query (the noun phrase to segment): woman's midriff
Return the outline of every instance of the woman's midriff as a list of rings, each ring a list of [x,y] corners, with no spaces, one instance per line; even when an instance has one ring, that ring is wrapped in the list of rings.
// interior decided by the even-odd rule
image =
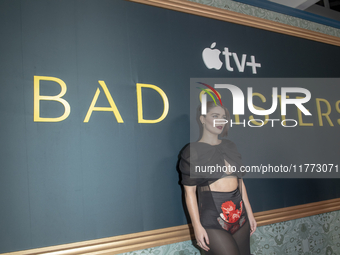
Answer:
[[[238,186],[238,181],[237,177],[226,177],[218,180],[211,184],[210,185],[210,189],[211,191],[230,192],[236,190]]]
[[[230,192],[236,190],[238,186],[238,178],[233,176],[228,177],[222,178],[216,181],[209,185],[211,191]],[[225,160],[224,160],[227,167],[229,166],[229,163]]]

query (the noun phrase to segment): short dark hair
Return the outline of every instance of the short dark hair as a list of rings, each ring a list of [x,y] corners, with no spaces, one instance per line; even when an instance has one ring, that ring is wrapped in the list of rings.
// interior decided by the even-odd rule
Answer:
[[[214,101],[207,101],[207,113],[212,109],[216,107],[221,107],[225,112],[227,122],[224,127],[221,134],[220,135],[221,137],[225,137],[228,135],[228,131],[230,126],[230,114],[227,108],[219,103],[220,102],[216,102],[216,105]],[[199,105],[199,106],[197,109],[197,115],[196,119],[198,123],[200,130],[200,137],[202,137],[203,133],[203,126],[200,120],[200,116],[205,116],[201,114],[201,105]]]

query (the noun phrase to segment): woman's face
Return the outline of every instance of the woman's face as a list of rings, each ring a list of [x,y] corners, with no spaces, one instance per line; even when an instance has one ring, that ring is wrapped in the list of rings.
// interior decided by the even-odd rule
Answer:
[[[203,126],[205,130],[213,134],[219,135],[222,132],[226,122],[221,120],[226,120],[227,116],[226,118],[225,110],[222,107],[218,106],[215,107],[210,109],[210,111],[206,114],[205,118],[204,116],[201,116],[201,122],[206,124],[203,125]],[[216,121],[219,120],[221,121]]]

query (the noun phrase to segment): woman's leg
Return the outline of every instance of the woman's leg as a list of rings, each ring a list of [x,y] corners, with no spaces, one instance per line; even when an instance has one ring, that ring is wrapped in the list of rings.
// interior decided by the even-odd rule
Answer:
[[[211,249],[207,252],[206,250],[205,253],[207,255],[241,255],[239,249],[238,245],[234,238],[230,233],[225,230],[221,229],[222,230],[216,229],[206,229],[208,235],[209,241],[209,245],[207,246]]]
[[[250,225],[248,220],[246,220],[246,221],[242,227],[236,232],[233,235],[233,237],[238,247],[239,247],[240,255],[250,255]]]

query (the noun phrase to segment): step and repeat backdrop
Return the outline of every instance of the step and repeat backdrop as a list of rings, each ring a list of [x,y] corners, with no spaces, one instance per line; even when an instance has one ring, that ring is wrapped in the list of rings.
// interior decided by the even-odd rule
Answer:
[[[190,128],[192,120],[191,103],[198,107],[200,90],[217,84],[234,85],[228,88],[216,88],[229,111],[234,125],[230,128],[228,138],[235,142],[246,166],[262,170],[253,178],[245,179],[250,201],[255,212],[335,198],[340,196],[340,182],[336,173],[339,164],[340,98],[339,78],[340,52],[339,47],[230,23],[125,1],[92,0],[30,1],[6,0],[0,2],[0,53],[0,114],[1,120],[0,147],[0,253],[82,241],[180,225],[187,223],[177,165],[179,153],[186,144],[198,139],[198,133]],[[289,167],[290,175],[285,175]],[[271,168],[274,172],[266,174]]]

